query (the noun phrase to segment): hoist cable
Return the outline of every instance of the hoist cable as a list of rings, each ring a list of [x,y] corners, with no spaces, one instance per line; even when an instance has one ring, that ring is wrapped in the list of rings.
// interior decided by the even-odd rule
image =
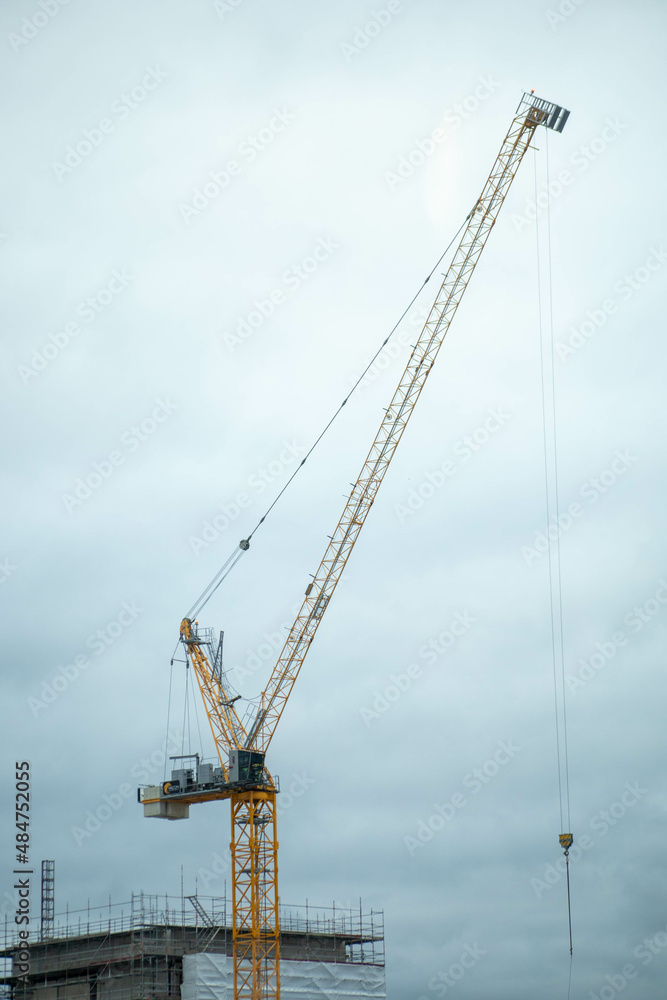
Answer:
[[[339,415],[349,399],[358,387],[411,308],[466,225],[474,211],[474,207],[468,215],[399,318],[347,395],[314,442],[304,457],[250,533],[233,552],[185,616],[191,620],[198,615],[247,549],[253,536],[284,494],[307,460],[323,438]]]
[[[198,708],[198,703],[199,699],[197,697],[193,697],[193,701],[195,717],[196,724],[197,728],[197,732],[199,743],[198,742],[199,747],[203,749],[204,744],[202,738],[200,724]]]
[[[537,291],[538,304],[541,384],[542,406],[542,427],[545,491],[545,501],[547,528],[547,546],[551,635],[555,717],[556,721],[556,742],[560,821],[560,827],[563,832],[563,793],[558,698],[558,685],[556,669],[556,647],[553,580],[551,544],[549,538],[549,529],[551,513],[549,487],[546,401],[545,380],[544,337],[542,317],[541,267],[539,226],[536,218]],[[534,155],[534,174],[535,200],[537,205],[537,154],[535,150]]]
[[[248,537],[248,542],[271,511],[288,487],[341,412],[352,394],[360,384],[415,302],[472,215],[474,207],[466,218],[457,232],[439,258],[406,308],[373,357],[355,383],[352,388],[328,422],[311,447],[297,468],[292,474]]]
[[[237,546],[188,612],[186,617],[192,619],[198,615],[224,580],[229,574],[248,547],[247,543],[244,547],[242,542],[241,545]]]
[[[185,743],[186,737],[186,733],[189,727],[188,697],[189,693],[189,664],[186,664],[185,681],[185,694],[184,703],[183,726],[181,745],[182,754],[185,754],[186,748]]]
[[[570,881],[569,862],[569,854],[566,850],[565,854],[566,858],[566,875],[567,887],[568,909],[569,938],[570,948],[570,956],[572,956],[573,949],[572,944],[572,932],[571,909]]]
[[[553,312],[553,295],[550,210],[547,197],[547,256],[550,358],[551,366],[551,406],[553,462],[553,480],[555,516],[555,552],[552,560],[550,532],[551,510],[549,482],[549,457],[547,437],[547,388],[546,384],[539,227],[536,218],[536,245],[539,324],[544,466],[550,613],[557,761],[561,834],[559,839],[565,855],[570,959],[567,996],[570,1000],[573,953],[569,853],[573,840],[572,833],[565,833],[563,827],[564,811],[570,828],[569,762],[568,758],[563,612],[560,537],[557,420]],[[559,718],[559,682],[557,666],[560,661],[560,697],[562,717],[562,751],[561,746],[561,726]],[[546,184],[549,192],[548,138],[546,144]],[[535,201],[537,205],[537,155],[534,159]],[[557,586],[554,588],[554,567]]]
[[[570,1000],[571,992],[572,970],[572,952],[570,955],[569,970],[568,979],[568,983],[567,1000]]]
[[[166,781],[166,777],[168,756],[170,719],[172,687],[173,671],[173,664],[174,660],[172,656],[170,663],[170,670],[167,717],[167,726],[165,738],[165,757],[164,764],[163,781]]]
[[[554,477],[556,510],[557,536],[557,572],[560,639],[560,655],[562,702],[564,756],[565,794],[568,830],[571,826],[570,819],[569,765],[565,687],[564,644],[562,587],[561,560],[560,555],[558,455],[555,373],[552,280],[551,228],[550,199],[547,199],[547,230],[550,332],[552,382]],[[548,132],[545,138],[547,191],[550,191]]]

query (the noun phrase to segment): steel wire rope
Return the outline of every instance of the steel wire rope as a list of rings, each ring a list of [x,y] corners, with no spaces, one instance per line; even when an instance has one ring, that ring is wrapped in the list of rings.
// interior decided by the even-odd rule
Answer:
[[[550,214],[547,201],[548,290],[552,409],[552,429],[555,503],[556,553],[554,560],[558,585],[557,592],[554,591],[551,543],[549,536],[550,506],[545,362],[542,297],[541,288],[542,284],[540,250],[539,222],[536,217],[536,244],[540,355],[542,417],[542,429],[547,530],[547,542],[552,659],[560,820],[562,833],[563,829],[563,803],[570,827],[569,772],[565,702],[564,648],[562,601],[562,580],[560,562],[560,538],[558,480],[558,454],[557,450],[554,349],[553,336],[553,296],[550,224]],[[573,955],[572,938],[571,901],[569,869],[569,847],[565,851],[570,955],[567,998],[570,999]],[[557,665],[559,660],[561,667],[561,692],[563,727],[563,750],[561,754]],[[537,157],[535,152],[534,159],[535,204],[537,205]],[[547,138],[546,164],[547,168],[547,194],[549,190],[548,155],[548,142]],[[565,774],[565,794],[563,794],[562,770]],[[556,617],[559,625],[558,642],[556,638]]]
[[[247,548],[237,547],[232,553],[187,613],[186,617],[190,619],[198,615],[226,577]]]
[[[559,620],[562,706],[566,805],[568,830],[571,830],[569,775],[569,764],[564,656],[564,639],[559,515],[558,451],[557,438],[557,421],[555,375],[552,268],[550,200],[547,196],[547,228],[550,342],[551,352],[553,448],[554,452],[554,478],[557,528],[556,537],[558,597]],[[568,1000],[570,999],[573,948],[569,856],[569,848],[565,851],[570,955],[570,964],[568,982]],[[550,190],[549,153],[548,130],[545,137],[545,149],[547,194]]]
[[[543,454],[545,493],[545,508],[547,527],[547,547],[552,658],[554,693],[554,705],[556,724],[556,741],[560,820],[560,829],[563,830],[563,790],[560,739],[558,693],[556,666],[557,659],[556,648],[552,557],[549,530],[551,511],[549,487],[547,427],[543,326],[542,319],[541,264],[539,230],[539,224],[536,218],[536,245],[538,313],[540,356]],[[536,205],[537,203],[537,153],[534,148],[534,182]]]
[[[402,314],[373,357],[357,380],[348,394],[330,419],[297,468],[293,473],[248,537],[248,542],[271,511],[288,487],[341,412],[352,394],[357,388],[383,349],[389,341],[426,285],[464,227],[472,214],[473,208],[432,269]]]
[[[199,699],[197,697],[193,697],[193,701],[195,718],[199,742],[199,746],[202,751],[202,757],[203,755],[204,746],[202,738],[200,725],[198,707],[198,703]]]
[[[186,662],[185,683],[184,711],[183,718],[183,730],[181,744],[181,750],[183,755],[185,755],[185,746],[186,732],[189,732],[189,662]],[[191,748],[188,742],[188,750]]]
[[[304,457],[248,536],[242,540],[191,608],[186,617],[191,619],[200,613],[218,588],[234,567],[245,551],[249,548],[250,540],[271,512],[340,414],[342,410],[393,335],[460,234],[473,214],[476,203],[427,276],[391,330],[333,415],[329,420]]]
[[[549,310],[553,411],[552,415],[554,462],[554,479],[557,523],[559,527],[559,494],[557,425],[553,312],[552,277],[551,232],[550,199],[547,198],[547,230],[549,297]],[[565,690],[564,644],[562,585],[560,539],[560,532],[558,529],[556,543],[559,621],[560,633],[560,650],[564,759],[567,818],[568,829],[570,829],[569,756],[568,751],[567,716]],[[548,131],[545,138],[547,191],[550,191]]]
[[[163,777],[163,782],[166,781],[167,764],[168,756],[169,734],[170,720],[173,673],[173,666],[174,660],[172,656],[170,663],[170,671],[168,695],[167,718],[167,725],[165,737],[165,755]]]

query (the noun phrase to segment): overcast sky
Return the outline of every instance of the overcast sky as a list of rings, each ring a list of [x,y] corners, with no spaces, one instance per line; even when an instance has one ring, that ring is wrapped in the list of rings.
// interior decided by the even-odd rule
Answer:
[[[223,894],[225,880],[206,877],[230,841],[227,803],[195,807],[187,823],[147,823],[133,797],[137,784],[162,778],[171,657],[181,617],[240,540],[250,532],[396,321],[474,204],[525,88],[572,111],[563,135],[541,133],[522,166],[284,714],[268,760],[286,790],[280,820],[280,892],[284,902],[371,906],[385,911],[388,996],[395,1000],[455,996],[463,1000],[556,1000],[566,995],[569,957],[566,894],[558,863],[559,808],[546,527],[535,215],[539,226],[543,292],[548,285],[546,179],[548,149],[560,511],[562,587],[573,863],[573,997],[662,999],[667,975],[664,670],[667,558],[664,529],[666,336],[659,310],[667,274],[663,123],[665,6],[660,2],[399,0],[271,3],[266,0],[8,0],[1,9],[4,201],[0,225],[5,281],[2,594],[4,611],[2,893],[12,888],[14,761],[30,760],[33,774],[31,859],[56,859],[56,909],[181,890]],[[224,632],[230,680],[247,697],[256,697],[364,458],[435,291],[433,280],[394,338],[397,348],[352,399],[200,620]],[[174,664],[170,752],[181,752],[183,667]]]

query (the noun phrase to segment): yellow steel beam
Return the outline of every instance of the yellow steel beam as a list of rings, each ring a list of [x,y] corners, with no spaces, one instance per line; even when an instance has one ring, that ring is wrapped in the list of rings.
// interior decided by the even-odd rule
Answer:
[[[245,729],[232,704],[226,702],[222,691],[203,648],[194,631],[190,619],[184,618],[181,624],[181,636],[194,671],[214,739],[221,767],[226,779],[228,775],[228,754],[230,749],[240,748],[247,737]]]
[[[536,100],[525,107],[523,102],[503,142],[495,163],[473,210],[429,314],[338,523],[292,627],[261,699],[258,711],[245,746],[266,751],[327,606],[332,596],[426,381],[518,168],[538,125],[547,123],[549,111],[556,106]]]
[[[234,793],[231,797],[231,843],[233,890],[233,932],[234,1000],[280,1000],[280,969],[276,811],[276,794],[274,788],[262,791],[252,790]]]
[[[192,805],[204,802],[221,800],[231,798],[234,793],[230,788],[229,790],[210,790],[191,794],[183,793],[177,793],[169,795],[145,797],[142,794],[141,801],[142,804],[173,801],[182,804]]]

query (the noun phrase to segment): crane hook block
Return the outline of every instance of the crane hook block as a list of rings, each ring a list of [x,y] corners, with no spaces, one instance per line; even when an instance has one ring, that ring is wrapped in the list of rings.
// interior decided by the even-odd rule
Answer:
[[[248,550],[250,546],[250,543],[249,539],[242,539],[239,543],[239,548],[244,551]]]
[[[573,835],[570,833],[559,835],[559,841],[560,845],[564,850],[566,855],[573,843]]]

